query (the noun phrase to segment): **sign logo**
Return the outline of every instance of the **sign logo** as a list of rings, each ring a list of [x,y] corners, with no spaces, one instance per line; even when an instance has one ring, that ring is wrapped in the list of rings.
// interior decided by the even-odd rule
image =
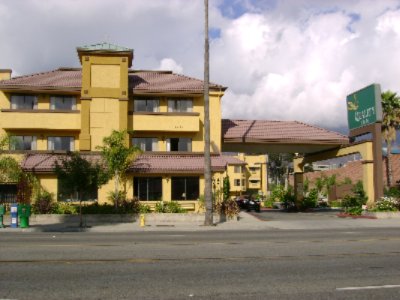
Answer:
[[[367,126],[382,120],[381,95],[381,90],[379,84],[373,84],[366,87],[347,96],[347,102],[348,122],[350,130]]]

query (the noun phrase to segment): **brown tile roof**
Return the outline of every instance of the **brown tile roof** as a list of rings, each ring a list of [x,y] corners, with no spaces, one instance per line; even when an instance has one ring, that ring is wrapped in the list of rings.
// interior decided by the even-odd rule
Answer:
[[[130,167],[130,171],[137,173],[145,173],[188,174],[202,174],[204,171],[204,156],[201,154],[160,154],[154,153],[150,154],[146,153],[139,156],[135,162]],[[40,173],[52,173],[56,162],[61,163],[62,159],[65,158],[65,154],[49,153],[33,153],[31,154],[27,154],[21,164],[22,164],[23,169]],[[224,171],[228,162],[234,162],[230,159],[227,159],[221,155],[214,155],[211,157],[212,171]],[[102,157],[97,153],[93,153],[91,154],[83,154],[82,156],[93,162],[100,162]],[[240,159],[235,162],[240,162]]]
[[[231,155],[224,155],[223,154],[222,159],[225,160],[226,164],[229,165],[246,165],[247,163]]]
[[[235,143],[241,142],[256,143],[283,143],[288,144],[292,143],[311,144],[346,144],[349,142],[348,137],[338,133],[296,121],[280,121],[258,120],[236,120],[222,119],[222,132],[224,143],[234,142]]]
[[[0,81],[0,88],[24,88],[29,87],[39,89],[37,88],[52,89],[66,89],[64,88],[72,89],[80,91],[81,87],[81,69],[59,69],[53,71],[21,76],[12,78],[10,80],[6,80]]]
[[[60,165],[62,161],[67,155],[63,153],[33,153],[31,154],[27,154],[23,160],[22,159],[21,165],[24,170],[42,173],[52,173],[57,161]],[[82,157],[86,159],[91,162],[96,163],[101,161],[101,158],[99,154],[82,154]]]
[[[197,79],[165,71],[136,71],[129,74],[129,86],[133,89],[134,93],[137,92],[165,92],[163,91],[172,92],[176,91],[187,92],[191,92],[202,93],[204,88],[202,80]],[[220,89],[225,90],[226,88],[222,86],[210,83],[210,89]]]
[[[132,171],[136,173],[157,173],[178,174],[182,173],[189,174],[200,174],[204,173],[204,156],[200,154],[179,155],[169,154],[143,154],[134,162],[130,169]],[[227,164],[223,156],[211,156],[211,165],[212,171],[224,171]]]
[[[148,92],[152,93],[169,92],[178,92],[199,93],[203,93],[203,81],[201,80],[165,71],[133,71],[129,73],[129,85],[134,93],[138,93]],[[81,69],[67,68],[61,68],[53,71],[40,73],[16,77],[6,80],[0,81],[0,89],[30,89],[58,89],[63,90],[67,89],[80,91],[81,87],[82,73]],[[224,90],[227,88],[214,84],[210,84],[210,89],[220,89]]]

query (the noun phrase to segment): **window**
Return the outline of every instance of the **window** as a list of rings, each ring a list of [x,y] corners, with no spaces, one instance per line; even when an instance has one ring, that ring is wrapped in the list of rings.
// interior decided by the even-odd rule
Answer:
[[[159,100],[157,99],[134,99],[134,111],[137,112],[159,112]]]
[[[244,187],[246,184],[245,179],[242,179],[242,186]]]
[[[17,185],[15,184],[0,184],[0,204],[13,203],[17,203]]]
[[[182,151],[191,152],[192,150],[192,140],[189,138],[168,138],[167,141],[167,151]]]
[[[197,200],[199,197],[199,177],[172,177],[171,180],[172,200]]]
[[[30,110],[37,109],[37,97],[33,95],[12,95],[11,98],[11,109],[21,109]]]
[[[242,167],[240,166],[234,166],[234,173],[242,173]]]
[[[64,201],[68,202],[73,201],[79,201],[77,193],[73,192],[68,188],[67,184],[64,180],[58,179],[57,182],[58,187],[57,188],[57,197],[58,201]],[[98,190],[96,186],[93,186],[88,190],[83,193],[82,198],[83,201],[97,201],[98,197]]]
[[[192,112],[193,105],[193,101],[190,99],[169,99],[168,102],[168,112]]]
[[[76,99],[75,97],[67,96],[54,96],[50,97],[50,109],[53,110],[76,110]]]
[[[241,186],[241,180],[239,179],[235,179],[234,182],[234,186]]]
[[[12,136],[10,142],[10,150],[36,150],[37,138],[36,136]]]
[[[133,138],[132,140],[132,144],[135,146],[139,147],[142,151],[158,151],[158,139],[156,138]]]
[[[70,151],[74,151],[74,138],[72,137],[48,137],[48,150],[59,150]]]
[[[160,201],[162,198],[162,178],[160,177],[135,177],[134,180],[134,196],[138,198],[138,200],[143,201]]]

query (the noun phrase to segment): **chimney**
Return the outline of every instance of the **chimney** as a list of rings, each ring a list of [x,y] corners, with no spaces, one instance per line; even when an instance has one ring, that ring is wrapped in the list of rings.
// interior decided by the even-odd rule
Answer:
[[[0,69],[0,81],[3,80],[7,80],[11,79],[11,75],[12,71],[11,69]]]

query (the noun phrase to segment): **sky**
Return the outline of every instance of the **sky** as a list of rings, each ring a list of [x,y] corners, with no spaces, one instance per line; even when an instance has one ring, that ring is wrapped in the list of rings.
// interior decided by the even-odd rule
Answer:
[[[346,95],[373,83],[379,83],[383,91],[390,90],[400,93],[400,0],[209,0],[210,48],[210,75],[211,81],[228,87],[223,100],[223,118],[243,119],[296,120],[337,131],[347,133]],[[204,0],[0,0],[0,69],[11,68],[16,76],[52,70],[61,67],[80,67],[76,47],[105,41],[134,49],[133,69],[169,70],[199,79],[203,78],[204,20]]]

